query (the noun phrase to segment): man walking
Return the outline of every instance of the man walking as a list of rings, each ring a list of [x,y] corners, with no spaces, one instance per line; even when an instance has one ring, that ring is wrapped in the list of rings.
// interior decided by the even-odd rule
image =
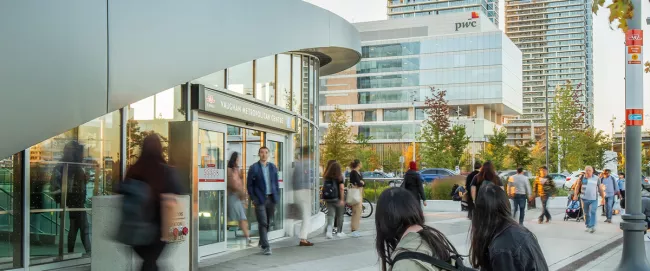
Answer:
[[[535,208],[536,208],[536,203],[535,198],[540,196],[540,200],[545,196],[543,188],[543,184],[545,183],[548,170],[546,166],[543,166],[538,169],[538,175],[534,181],[533,194],[530,207]],[[542,216],[544,213],[542,209],[542,211]]]
[[[258,229],[260,237],[260,245],[265,255],[271,255],[272,253],[268,240],[268,232],[275,213],[275,205],[278,201],[279,190],[278,175],[278,169],[274,164],[267,161],[269,156],[269,149],[264,146],[259,149],[258,153],[260,160],[249,167],[247,181],[247,187],[249,196],[255,208],[256,217],[258,222]]]
[[[574,193],[574,199],[578,199],[578,193],[580,193],[584,212],[586,217],[585,221],[586,227],[586,231],[593,233],[595,232],[597,204],[598,194],[600,194],[604,199],[605,194],[601,187],[601,182],[599,177],[593,174],[595,170],[590,166],[585,167],[585,175],[580,179]]]
[[[474,167],[474,171],[469,174],[466,179],[466,183],[465,188],[467,192],[472,191],[471,190],[471,187],[473,178],[478,174],[481,167],[481,163],[479,161],[475,161]],[[472,217],[474,206],[473,200],[471,196],[468,192],[465,197],[467,201],[468,214],[468,218],[471,219]]]
[[[614,195],[620,195],[618,184],[614,177],[610,175],[612,170],[605,169],[602,175],[601,182],[605,188],[605,205],[604,203],[606,219],[604,222],[611,223],[614,201]]]
[[[514,194],[513,197],[513,202],[514,206],[513,211],[513,218],[515,218],[518,210],[519,212],[519,224],[523,225],[525,214],[526,203],[531,195],[532,193],[530,184],[527,177],[522,173],[524,172],[523,168],[518,168],[517,173],[512,179],[511,184],[512,188],[507,189],[511,191],[510,194]]]

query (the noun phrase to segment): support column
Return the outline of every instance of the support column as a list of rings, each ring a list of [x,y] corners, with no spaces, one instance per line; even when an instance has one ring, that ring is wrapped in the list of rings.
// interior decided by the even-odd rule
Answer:
[[[645,216],[641,209],[641,172],[641,129],[643,125],[643,56],[642,52],[643,42],[642,19],[642,0],[631,0],[636,10],[633,18],[627,21],[629,28],[626,34],[626,75],[625,79],[626,131],[625,139],[627,143],[625,147],[626,183],[626,214],[622,216],[623,220],[619,226],[624,232],[622,259],[617,270],[650,270],[650,266],[646,258],[644,239],[644,232],[646,228]]]

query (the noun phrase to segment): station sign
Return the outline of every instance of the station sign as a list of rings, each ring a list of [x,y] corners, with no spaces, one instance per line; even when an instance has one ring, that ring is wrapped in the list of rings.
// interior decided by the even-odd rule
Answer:
[[[643,109],[626,109],[626,126],[643,126]]]

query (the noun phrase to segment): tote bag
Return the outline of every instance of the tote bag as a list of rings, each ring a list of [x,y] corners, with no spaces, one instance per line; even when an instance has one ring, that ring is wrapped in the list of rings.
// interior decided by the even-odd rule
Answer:
[[[355,205],[362,202],[362,188],[348,188],[346,200],[346,203],[349,205]]]

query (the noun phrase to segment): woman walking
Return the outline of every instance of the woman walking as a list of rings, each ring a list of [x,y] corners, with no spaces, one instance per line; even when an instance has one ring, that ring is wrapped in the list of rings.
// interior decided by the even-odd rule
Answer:
[[[327,214],[327,220],[326,237],[329,239],[333,238],[333,233],[332,235],[335,219],[335,217],[339,219],[338,222],[342,225],[336,225],[338,229],[337,232],[337,237],[343,237],[342,228],[343,215],[345,203],[344,198],[344,188],[341,165],[334,161],[327,169],[324,176],[323,191],[322,197],[326,202],[328,211]]]
[[[411,161],[409,164],[409,170],[405,173],[404,178],[404,183],[402,187],[411,192],[416,199],[421,200],[423,205],[427,207],[426,199],[423,186],[423,180],[420,174],[417,170],[417,165],[415,161]]]
[[[238,152],[233,152],[231,155],[227,165],[227,184],[228,198],[227,196],[228,204],[228,221],[237,221],[240,228],[243,232],[247,245],[251,246],[252,242],[249,233],[248,223],[245,210],[243,206],[242,201],[246,199],[246,194],[244,190],[240,167],[240,156]]]
[[[385,190],[380,196],[377,202],[377,212],[375,216],[376,235],[376,248],[379,258],[382,271],[434,271],[443,270],[436,267],[426,260],[435,260],[440,261],[451,266],[452,259],[460,268],[463,260],[458,257],[458,252],[448,239],[439,231],[425,224],[423,212],[418,199],[413,196],[411,192],[403,188],[396,187]]]
[[[504,190],[493,183],[487,183],[481,186],[476,200],[470,233],[471,238],[470,253],[470,261],[475,268],[488,271],[499,271],[503,270],[514,271],[547,271],[548,267],[541,249],[535,236],[524,227],[515,222],[510,211],[510,203]]]
[[[503,185],[500,179],[496,173],[495,169],[491,161],[488,161],[484,163],[479,172],[474,178],[472,182],[471,189],[471,195],[473,200],[475,201],[477,197],[477,194],[481,187],[485,183],[491,183],[500,187],[503,189]]]
[[[148,184],[153,195],[151,205],[152,203],[154,214],[154,220],[157,225],[162,225],[161,202],[163,198],[163,194],[182,194],[176,170],[168,165],[164,157],[162,143],[160,137],[154,133],[146,137],[143,141],[142,150],[140,156],[134,165],[129,168],[126,174],[126,180],[138,180]],[[158,270],[157,260],[163,251],[165,246],[165,242],[161,241],[162,233],[158,235],[151,244],[133,247],[134,251],[143,259],[141,270],[146,271],[154,271]]]
[[[360,170],[362,166],[360,160],[356,159],[350,164],[351,171],[350,174],[350,183],[353,189],[361,189],[361,195],[363,195],[363,188],[365,183],[361,174],[360,175]],[[358,203],[351,206],[352,210],[351,229],[351,237],[361,237],[358,231],[362,212],[362,206],[363,202],[362,201]]]

